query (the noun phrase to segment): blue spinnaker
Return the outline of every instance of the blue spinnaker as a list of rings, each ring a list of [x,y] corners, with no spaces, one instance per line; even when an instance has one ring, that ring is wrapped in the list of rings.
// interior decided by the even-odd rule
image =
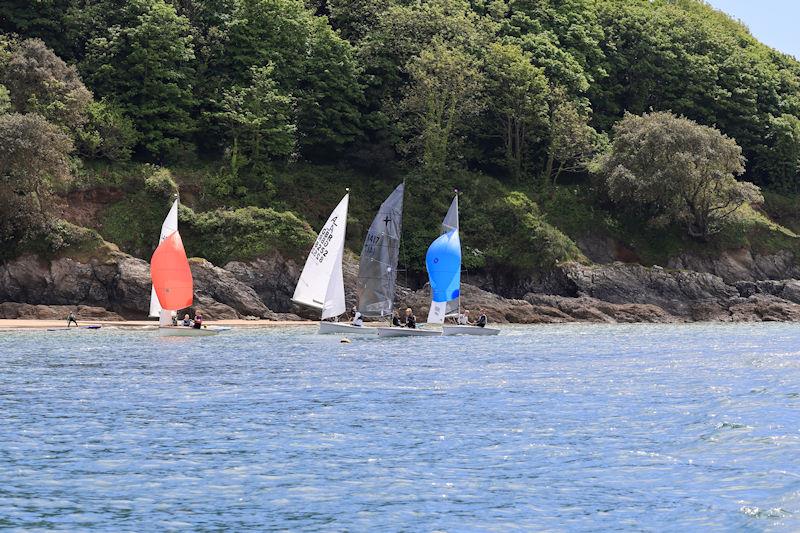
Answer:
[[[446,302],[458,298],[460,290],[461,252],[460,239],[458,229],[453,229],[437,238],[430,246],[426,255],[426,263],[432,290],[432,302]]]

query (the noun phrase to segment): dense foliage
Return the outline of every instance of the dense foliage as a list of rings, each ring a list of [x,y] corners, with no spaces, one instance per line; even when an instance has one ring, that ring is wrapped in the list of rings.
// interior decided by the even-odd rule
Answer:
[[[476,176],[490,184],[472,198],[474,210],[499,214],[498,230],[530,227],[523,254],[511,254],[510,240],[484,244],[479,229],[465,225],[465,241],[482,243],[474,263],[478,268],[504,262],[524,268],[551,262],[538,254],[546,240],[555,260],[580,257],[573,243],[546,222],[564,216],[538,208],[561,195],[564,186],[592,189],[591,170],[599,171],[608,187],[588,200],[627,219],[656,220],[705,241],[723,229],[730,209],[760,198],[757,190],[736,181],[737,176],[762,188],[783,193],[800,192],[800,62],[758,43],[743,26],[699,0],[136,0],[52,0],[45,2],[10,0],[0,4],[0,114],[9,139],[37,133],[41,149],[59,168],[6,171],[1,186],[9,192],[26,172],[39,184],[60,179],[67,165],[151,163],[174,168],[202,168],[202,176],[187,185],[198,205],[217,213],[193,217],[203,236],[243,224],[262,236],[270,223],[278,227],[295,222],[263,209],[287,208],[312,221],[333,205],[314,205],[332,196],[324,180],[281,184],[281,176],[301,176],[292,169],[331,164],[343,176],[370,175],[376,191],[390,190],[401,176],[410,176],[409,203],[408,233],[409,264],[419,265],[428,231],[421,230],[446,202],[451,190]],[[130,186],[144,183],[136,177],[128,185],[128,198],[106,211],[106,236],[128,242],[133,251],[146,247],[131,210],[150,192]],[[703,159],[689,150],[696,143],[722,150],[719,160]],[[698,201],[675,201],[687,187],[705,183]],[[22,239],[20,222],[4,217],[6,239]],[[380,202],[377,195],[369,195],[370,210]],[[217,259],[233,257],[231,251],[220,251]]]

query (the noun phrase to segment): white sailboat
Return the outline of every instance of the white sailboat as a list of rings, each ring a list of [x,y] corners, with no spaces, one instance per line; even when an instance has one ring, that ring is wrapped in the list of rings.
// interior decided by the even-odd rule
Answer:
[[[426,264],[432,291],[431,306],[427,322],[429,324],[442,324],[449,309],[458,307],[460,284],[461,253],[458,220],[458,198],[456,194],[443,221],[441,234],[430,246],[426,255]],[[443,330],[437,329],[390,327],[377,328],[380,337],[441,336]]]
[[[385,337],[455,335],[499,335],[499,329],[465,325],[444,325],[445,317],[456,316],[460,311],[460,290],[461,250],[459,230],[458,198],[456,194],[443,221],[441,234],[430,246],[426,255],[426,262],[431,288],[431,303],[427,324],[442,324],[442,329],[378,328],[378,334]]]
[[[150,309],[150,317],[159,317],[159,336],[209,336],[217,334],[218,330],[206,327],[198,328],[171,325],[173,313],[191,306],[193,301],[193,281],[188,261],[178,229],[178,200],[176,199],[162,225],[159,244],[151,259],[151,275],[152,283]]]
[[[320,310],[321,314],[320,332],[330,324],[326,319],[336,317],[344,313],[346,309],[342,268],[349,197],[349,193],[343,197],[326,222],[319,234],[310,252],[296,287],[292,300],[293,302]]]

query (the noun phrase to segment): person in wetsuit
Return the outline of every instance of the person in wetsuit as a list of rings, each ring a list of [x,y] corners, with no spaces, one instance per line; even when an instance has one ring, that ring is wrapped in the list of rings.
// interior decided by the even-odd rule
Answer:
[[[352,320],[351,325],[358,327],[362,327],[363,325],[363,318],[362,314],[358,311],[357,307],[354,306],[352,309]]]
[[[416,317],[414,316],[411,308],[407,308],[405,312],[406,323],[405,326],[409,328],[416,329]]]
[[[475,325],[479,327],[485,327],[487,323],[487,318],[484,310],[481,310],[480,315]]]
[[[194,323],[193,325],[194,329],[200,329],[202,326],[203,318],[200,312],[201,311],[198,311],[194,319]]]
[[[399,310],[398,312],[397,310],[393,312],[391,320],[391,326],[396,327],[402,327],[405,325],[404,324],[401,320],[399,314]]]

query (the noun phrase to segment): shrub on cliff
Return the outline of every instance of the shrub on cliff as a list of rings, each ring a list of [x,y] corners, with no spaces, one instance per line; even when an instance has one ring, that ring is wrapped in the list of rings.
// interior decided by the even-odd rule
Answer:
[[[515,191],[500,198],[491,205],[487,217],[493,224],[492,240],[487,249],[487,255],[497,267],[526,271],[551,269],[556,263],[566,261],[585,261],[586,259],[575,243],[558,229],[548,223],[545,219],[536,203],[523,193]]]
[[[13,114],[0,115],[0,249],[12,248],[41,231],[48,224],[53,184],[67,180],[69,175],[67,157],[72,148],[70,140],[61,130],[37,114]]]
[[[637,116],[628,114],[614,126],[614,137],[610,150],[596,161],[595,168],[604,178],[610,198],[617,204],[633,209],[656,225],[683,224],[690,236],[704,240],[719,232],[737,209],[747,203],[764,203],[758,187],[750,183],[737,181],[735,176],[744,173],[744,160],[741,149],[735,141],[713,128],[700,125],[688,119],[664,111]]]
[[[234,210],[220,210],[197,213],[183,205],[180,212],[181,234],[190,255],[203,257],[216,264],[222,265],[232,260],[245,260],[252,259],[274,250],[281,252],[285,256],[299,259],[310,248],[316,237],[308,225],[290,212],[280,212],[267,208],[248,207]]]

